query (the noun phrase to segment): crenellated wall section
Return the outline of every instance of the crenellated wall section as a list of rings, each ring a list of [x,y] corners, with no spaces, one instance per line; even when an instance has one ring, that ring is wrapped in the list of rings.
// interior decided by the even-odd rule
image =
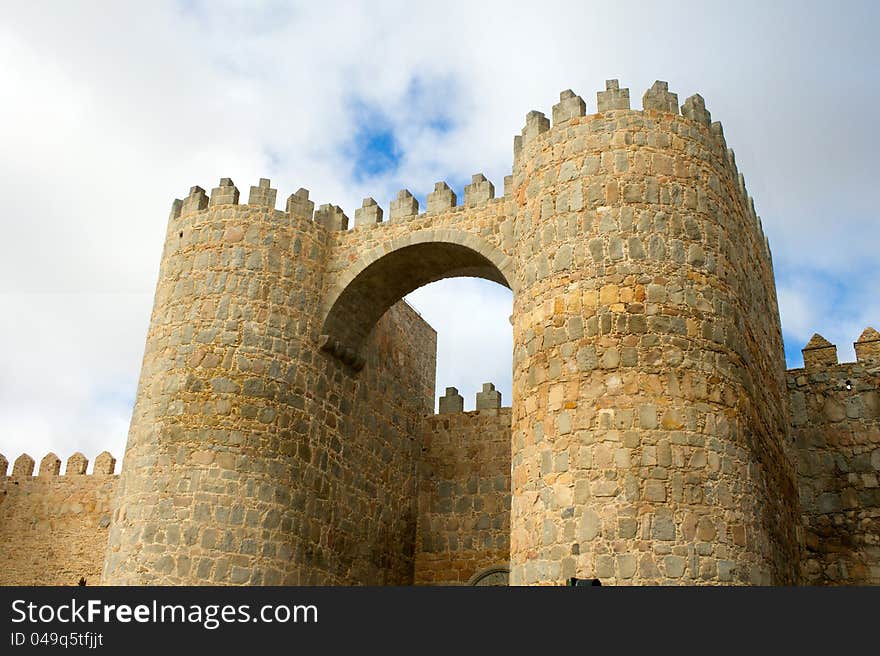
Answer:
[[[87,585],[99,584],[108,537],[111,501],[118,477],[114,474],[115,460],[108,452],[97,455],[91,474],[86,474],[88,460],[79,452],[68,458],[64,474],[60,474],[61,460],[51,452],[40,461],[38,472],[34,477],[34,460],[27,454],[20,455],[14,463],[12,471],[7,475],[8,461],[0,454],[0,576],[0,585],[76,585],[84,578]]]
[[[880,333],[869,326],[855,343],[856,362],[838,363],[837,348],[819,335],[814,335],[803,351],[804,367],[786,372],[791,405],[792,440],[789,449],[797,464],[801,511],[805,535],[803,562],[804,583],[810,584],[839,585],[843,584],[880,585],[880,432]]]

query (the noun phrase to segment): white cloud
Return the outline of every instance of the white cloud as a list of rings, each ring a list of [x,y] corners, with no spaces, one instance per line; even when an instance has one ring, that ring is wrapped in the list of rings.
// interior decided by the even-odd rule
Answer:
[[[5,202],[0,218],[0,291],[11,304],[4,308],[3,337],[16,347],[0,353],[4,395],[0,400],[1,451],[20,438],[37,450],[73,451],[90,434],[113,431],[127,408],[100,392],[136,378],[168,210],[193,184],[212,188],[220,177],[231,176],[245,195],[259,177],[271,177],[282,199],[303,185],[315,201],[339,203],[351,217],[365,195],[384,206],[403,185],[422,197],[439,178],[463,180],[482,170],[500,190],[511,165],[512,139],[530,108],[548,113],[560,90],[573,87],[595,111],[595,94],[606,78],[617,77],[630,88],[634,107],[655,78],[667,79],[681,100],[699,90],[716,120],[721,120],[772,242],[786,333],[800,338],[813,330],[851,343],[865,323],[878,323],[876,160],[880,139],[869,119],[880,98],[874,30],[879,14],[874,3],[850,3],[843,9],[822,3],[681,3],[675,7],[640,2],[446,3],[442,6],[413,3],[60,3],[27,2],[6,8],[0,31],[0,192]],[[358,127],[349,111],[353,100],[369,103],[387,116],[404,152],[399,170],[356,184],[346,149]],[[455,384],[471,398],[480,383],[510,369],[510,349],[482,348],[446,357],[443,340],[478,344],[437,318],[441,342],[440,385]],[[459,296],[426,289],[415,296],[426,316],[455,296],[461,303],[474,291],[465,282]],[[94,326],[96,318],[121,322],[106,342],[92,340],[80,326]],[[466,334],[492,333],[491,345],[509,338],[509,325],[487,319]],[[445,133],[425,129],[424,113],[440,103],[452,129]],[[72,292],[90,298],[86,312],[81,303],[45,302]],[[55,371],[60,379],[41,389],[37,371]],[[415,79],[423,85],[420,102],[408,95]],[[28,317],[39,316],[42,328],[35,333]]]

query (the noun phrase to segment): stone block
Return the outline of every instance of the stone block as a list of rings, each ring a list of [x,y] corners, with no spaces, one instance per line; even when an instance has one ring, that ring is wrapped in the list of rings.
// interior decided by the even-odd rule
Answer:
[[[428,194],[427,199],[427,211],[430,213],[439,213],[454,208],[457,202],[457,198],[454,192],[445,181],[435,182],[434,191]]]
[[[618,80],[613,79],[611,80],[606,80],[606,88],[604,92],[597,92],[597,101],[598,111],[601,113],[614,110],[630,110],[630,96],[628,88],[620,89]]]
[[[250,205],[274,208],[276,203],[277,190],[270,187],[270,180],[265,178],[261,178],[257,186],[251,186],[248,203]]]
[[[463,412],[463,398],[455,387],[447,387],[444,396],[439,398],[439,414],[450,414]]]
[[[304,220],[312,220],[314,212],[315,205],[313,201],[309,200],[309,190],[301,188],[287,198],[286,210],[291,217]]]
[[[678,114],[678,98],[677,94],[668,92],[668,82],[658,80],[644,93],[642,102],[644,110],[653,110],[671,113]]]
[[[230,178],[222,178],[218,187],[212,189],[209,202],[209,206],[232,204],[238,205],[239,201],[239,191]]]
[[[397,198],[390,203],[389,218],[392,221],[409,218],[418,214],[419,205],[418,201],[408,189],[398,191]]]
[[[554,126],[577,117],[585,116],[586,110],[586,105],[583,99],[575,94],[571,89],[560,92],[560,102],[552,107],[552,121]]]
[[[482,173],[477,173],[472,176],[472,183],[465,186],[464,190],[465,202],[465,206],[475,206],[484,204],[494,198],[495,192],[494,185],[489,181],[485,177]]]
[[[496,390],[493,383],[489,382],[482,385],[482,391],[477,393],[476,398],[476,410],[484,410],[497,409],[501,407],[501,392]]]
[[[361,208],[356,209],[355,214],[355,227],[367,225],[374,225],[383,221],[383,210],[372,197],[363,199]]]

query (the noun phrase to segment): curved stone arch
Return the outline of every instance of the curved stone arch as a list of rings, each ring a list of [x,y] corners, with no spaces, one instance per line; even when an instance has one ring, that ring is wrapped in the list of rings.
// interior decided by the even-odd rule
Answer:
[[[510,571],[509,566],[505,564],[499,564],[478,570],[468,581],[466,585],[470,586],[491,585],[509,585],[509,582],[504,584],[485,582],[488,580],[496,580],[504,577],[508,577],[508,582]]]
[[[451,277],[479,277],[496,282],[514,291],[513,258],[481,237],[461,230],[439,228],[418,231],[400,236],[363,253],[342,272],[326,294],[321,316],[321,347],[357,368],[363,364],[359,354],[363,342],[378,319],[395,303],[412,291],[432,282]]]

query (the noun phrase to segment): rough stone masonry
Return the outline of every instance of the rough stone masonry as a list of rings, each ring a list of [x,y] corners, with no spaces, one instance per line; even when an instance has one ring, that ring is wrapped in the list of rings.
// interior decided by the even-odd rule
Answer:
[[[563,91],[550,116],[532,110],[513,145],[513,166],[500,195],[482,173],[475,174],[460,199],[443,180],[428,194],[425,212],[411,190],[400,190],[385,213],[371,197],[355,213],[354,227],[337,204],[314,205],[302,188],[279,211],[269,179],[251,188],[247,205],[228,177],[209,193],[197,186],[172,206],[125,458],[118,480],[105,465],[88,477],[81,457],[61,477],[53,455],[34,479],[29,455],[17,459],[0,503],[4,583],[71,583],[82,574],[109,584],[471,584],[560,585],[569,577],[600,578],[604,584],[880,584],[880,334],[868,327],[855,343],[857,362],[838,364],[835,347],[817,335],[804,349],[804,368],[786,372],[770,247],[722,130],[697,94],[682,102],[659,80],[642,96],[642,110],[630,109],[630,92],[611,79],[596,97],[595,113],[572,90]],[[513,290],[513,397],[508,408],[490,382],[484,385],[469,413],[455,387],[448,387],[433,415],[436,333],[400,299],[423,284],[454,276],[482,277]]]

